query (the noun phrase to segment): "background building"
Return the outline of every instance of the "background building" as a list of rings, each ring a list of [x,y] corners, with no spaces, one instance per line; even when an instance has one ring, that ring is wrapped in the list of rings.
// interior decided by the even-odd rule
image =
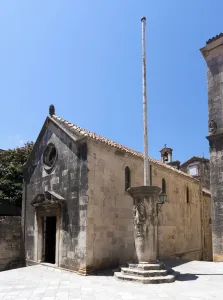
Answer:
[[[175,168],[180,170],[185,173],[189,174],[192,177],[198,180],[202,183],[202,186],[208,189],[210,189],[210,162],[208,158],[194,156],[185,162],[181,164],[179,160],[173,161],[172,158],[172,154],[173,150],[172,148],[168,148],[167,149],[166,144],[163,149],[159,152],[161,152],[161,161]]]
[[[191,176],[199,180],[205,188],[210,189],[210,164],[209,159],[204,158],[195,156],[193,156],[188,160],[182,164],[181,164],[180,168],[183,172],[187,173]]]

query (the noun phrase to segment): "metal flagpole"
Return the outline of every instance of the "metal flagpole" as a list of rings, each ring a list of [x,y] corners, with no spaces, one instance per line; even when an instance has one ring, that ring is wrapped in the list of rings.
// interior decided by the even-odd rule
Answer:
[[[141,18],[142,24],[142,73],[143,93],[143,114],[144,134],[144,185],[146,186],[150,186],[150,175],[151,177],[148,159],[148,131],[147,106],[147,102],[146,83],[146,52],[145,37],[146,17]]]

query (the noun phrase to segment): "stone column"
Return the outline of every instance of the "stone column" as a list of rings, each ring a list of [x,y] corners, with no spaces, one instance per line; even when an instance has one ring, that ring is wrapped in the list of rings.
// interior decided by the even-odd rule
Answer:
[[[137,187],[132,187],[127,190],[133,198],[133,209],[134,231],[135,244],[138,263],[128,263],[128,267],[121,267],[121,272],[115,272],[113,276],[119,280],[136,281],[144,284],[165,283],[170,283],[175,281],[175,274],[173,274],[171,269],[166,269],[163,263],[157,262],[157,229],[158,217],[157,210],[158,196],[161,190],[159,187],[153,186],[141,186]]]
[[[153,186],[140,186],[136,187],[132,187],[128,189],[129,194],[133,197],[133,216],[134,234],[135,244],[137,257],[139,263],[144,262],[151,263],[155,263],[157,260],[157,229],[158,217],[157,210],[158,196],[161,190],[159,187]]]

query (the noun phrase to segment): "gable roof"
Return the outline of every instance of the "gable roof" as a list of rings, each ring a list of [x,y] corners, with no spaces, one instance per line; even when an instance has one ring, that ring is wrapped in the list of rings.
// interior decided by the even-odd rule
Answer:
[[[143,158],[143,154],[142,153],[129,148],[115,142],[111,140],[101,136],[95,133],[93,133],[74,124],[65,120],[65,119],[55,115],[52,115],[50,118],[55,122],[62,126],[63,127],[71,133],[78,135],[82,137],[87,137],[89,138],[107,145],[138,157]],[[150,157],[148,157],[149,161],[157,165],[161,166],[165,168],[173,171],[177,173],[190,178],[196,181],[199,181],[188,174],[183,172],[160,161],[154,159]]]
[[[192,156],[189,160],[185,161],[182,165],[181,163],[181,168],[186,166],[191,163],[199,161],[202,162],[209,162],[209,159],[202,157],[193,156],[193,158]]]

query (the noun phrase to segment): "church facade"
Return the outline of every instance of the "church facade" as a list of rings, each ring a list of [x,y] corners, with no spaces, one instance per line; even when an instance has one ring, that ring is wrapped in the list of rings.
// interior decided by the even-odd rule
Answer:
[[[54,107],[50,106],[50,113],[43,126],[30,157],[24,168],[23,217],[23,228],[27,265],[45,262],[54,264],[59,267],[76,271],[83,275],[95,270],[118,266],[136,258],[133,233],[133,218],[132,213],[133,201],[127,191],[130,186],[138,186],[143,185],[143,155],[135,151],[79,127],[55,115]],[[178,169],[149,157],[152,185],[161,187],[162,194],[166,195],[166,201],[158,210],[158,258],[165,258],[173,257],[177,258],[203,260],[212,260],[211,215],[211,200],[209,190],[203,188],[199,181]]]

